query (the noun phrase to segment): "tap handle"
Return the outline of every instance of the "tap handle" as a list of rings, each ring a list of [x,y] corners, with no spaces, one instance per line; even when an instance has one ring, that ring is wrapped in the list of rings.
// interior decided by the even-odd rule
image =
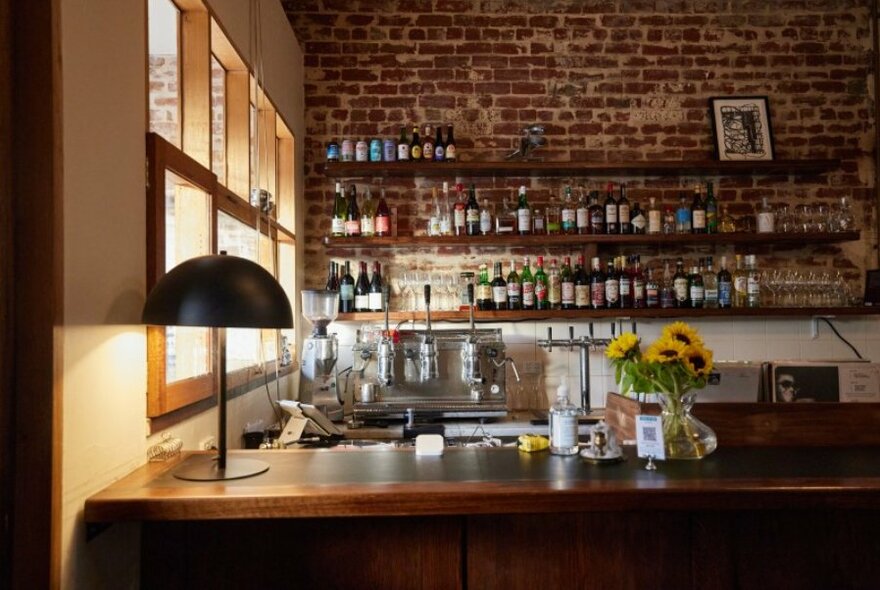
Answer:
[[[637,335],[637,323],[636,321],[632,321],[631,326],[631,330],[634,335]]]
[[[547,348],[548,352],[552,352],[553,340],[552,331],[552,327],[548,325],[547,332]]]
[[[431,288],[430,284],[425,284],[424,287],[424,299],[426,307],[430,306],[431,300]]]
[[[467,298],[468,304],[469,306],[473,306],[474,302],[474,285],[469,283],[467,286]]]
[[[589,338],[592,340],[594,336],[594,329],[593,322],[589,322],[588,327]]]
[[[570,344],[574,342],[574,326],[569,325],[569,340]]]
[[[508,357],[506,360],[510,365],[513,371],[515,378],[517,382],[521,382],[520,376],[517,369],[515,362],[512,358]]]
[[[611,325],[611,335],[612,339],[616,338],[616,325],[612,320]]]

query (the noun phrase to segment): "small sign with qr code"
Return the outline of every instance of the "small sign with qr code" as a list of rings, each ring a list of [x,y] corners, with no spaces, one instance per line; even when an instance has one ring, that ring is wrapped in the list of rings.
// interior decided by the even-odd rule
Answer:
[[[658,460],[665,460],[665,450],[661,420],[659,416],[645,415],[636,415],[636,427],[637,453],[640,458],[645,458],[652,457]]]

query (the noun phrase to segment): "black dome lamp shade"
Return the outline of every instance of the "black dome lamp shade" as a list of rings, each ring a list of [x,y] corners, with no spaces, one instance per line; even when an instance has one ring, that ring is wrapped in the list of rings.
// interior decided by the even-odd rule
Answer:
[[[293,316],[290,303],[282,287],[270,273],[254,262],[239,257],[222,254],[192,258],[175,267],[160,279],[147,297],[142,316],[143,323],[153,325],[219,327],[220,376],[219,423],[219,453],[216,460],[202,456],[191,457],[173,474],[180,479],[208,481],[244,478],[264,472],[270,467],[266,462],[242,458],[227,459],[226,428],[226,327],[279,329],[293,327]]]

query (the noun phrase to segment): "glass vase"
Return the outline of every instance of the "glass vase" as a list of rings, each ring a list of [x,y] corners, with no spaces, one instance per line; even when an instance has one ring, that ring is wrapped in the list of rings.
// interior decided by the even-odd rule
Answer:
[[[696,399],[696,392],[689,392],[680,396],[658,393],[657,397],[662,410],[661,419],[664,436],[666,459],[700,459],[712,453],[717,447],[717,438],[715,432],[709,427],[691,414],[691,410]]]

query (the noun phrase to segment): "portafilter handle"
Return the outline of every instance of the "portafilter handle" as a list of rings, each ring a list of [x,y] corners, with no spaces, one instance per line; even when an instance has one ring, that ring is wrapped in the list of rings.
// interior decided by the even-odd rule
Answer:
[[[469,313],[469,317],[470,329],[473,337],[475,337],[474,305],[474,286],[470,282],[467,286],[467,296]]]
[[[432,329],[431,326],[431,288],[430,284],[424,284],[424,299],[426,311],[426,323],[427,321],[426,330],[430,334]]]

